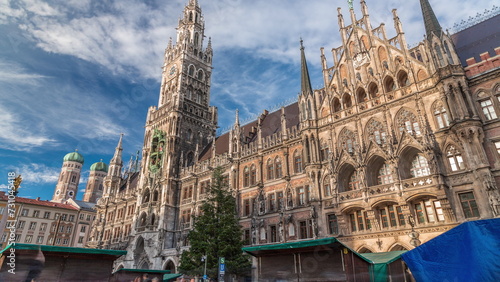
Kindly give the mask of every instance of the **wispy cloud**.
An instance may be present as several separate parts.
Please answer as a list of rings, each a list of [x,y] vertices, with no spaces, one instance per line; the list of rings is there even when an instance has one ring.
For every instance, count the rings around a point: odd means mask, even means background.
[[[31,163],[30,164],[22,165],[18,170],[18,174],[20,174],[23,179],[21,186],[27,186],[35,184],[56,184],[60,173],[60,168],[48,167],[45,164]]]
[[[71,55],[92,62],[100,64],[117,73],[136,72],[142,76],[159,79],[159,69],[163,52],[169,37],[175,37],[174,30],[186,0],[166,1],[149,1],[127,0],[111,2],[103,2],[94,0],[57,2],[38,0],[25,0],[18,3],[15,8],[7,3],[1,3],[0,20],[18,23],[39,47],[49,52]],[[346,24],[350,24],[349,11],[345,2],[334,3],[326,1],[264,1],[221,0],[201,2],[206,21],[206,35],[213,38],[214,48],[226,49],[237,48],[252,50],[251,56],[286,63],[298,61],[298,39],[302,36],[315,52],[322,46],[328,49],[340,45],[337,21],[337,6],[342,7]],[[422,40],[424,32],[420,8],[418,1],[408,2],[403,5],[397,0],[367,1],[372,22],[375,27],[385,22],[389,34],[393,34],[391,9],[396,8],[405,28],[405,33],[410,44]],[[476,2],[455,0],[451,1],[430,1],[444,28],[450,27],[455,23],[496,4],[496,0],[484,0],[479,8]],[[355,2],[355,12],[359,19],[361,15],[359,4]],[[319,65],[319,53],[311,62]]]

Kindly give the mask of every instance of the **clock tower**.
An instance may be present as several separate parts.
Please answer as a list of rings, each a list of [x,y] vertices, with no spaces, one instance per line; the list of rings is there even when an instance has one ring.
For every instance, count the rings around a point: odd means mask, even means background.
[[[178,23],[176,43],[170,40],[165,51],[158,105],[149,109],[146,122],[141,175],[138,197],[139,204],[139,211],[138,215],[146,227],[139,225],[136,229],[136,234],[145,240],[151,238],[154,242],[158,242],[158,249],[174,247],[175,238],[178,227],[177,217],[179,204],[179,189],[178,176],[181,168],[191,166],[197,159],[203,148],[207,146],[214,137],[217,124],[217,112],[215,107],[209,106],[210,96],[210,85],[213,53],[210,40],[204,49],[204,22],[201,9],[196,0],[189,0]]]

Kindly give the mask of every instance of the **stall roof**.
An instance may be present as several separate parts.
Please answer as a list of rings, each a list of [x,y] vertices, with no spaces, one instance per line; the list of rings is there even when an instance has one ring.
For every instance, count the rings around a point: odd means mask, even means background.
[[[313,240],[301,241],[287,242],[287,243],[267,245],[251,247],[246,247],[242,250],[252,255],[255,255],[255,253],[264,251],[281,250],[300,248],[313,247],[323,245],[330,245],[335,243],[339,243],[343,245],[337,239],[333,237],[328,237],[330,238],[325,238]]]
[[[4,250],[0,251],[0,254],[11,248],[15,248],[17,250],[40,250],[43,252],[61,252],[66,253],[87,254],[97,254],[102,255],[121,256],[126,254],[126,251],[118,250],[97,249],[70,247],[52,246],[44,245],[28,244],[18,243],[13,244],[9,244]]]
[[[403,253],[407,252],[405,249],[401,251],[382,252],[378,253],[358,253],[360,257],[364,259],[366,261],[372,264],[388,264],[400,258]]]
[[[163,279],[165,281],[169,281],[169,280],[177,278],[181,276],[182,275],[184,274],[164,274]]]
[[[153,273],[166,274],[170,274],[171,271],[169,270],[160,270],[142,269],[132,269],[122,268],[118,270],[112,273],[114,274],[120,272],[130,272],[147,273]]]
[[[458,279],[460,281],[500,281],[500,218],[465,222],[454,228],[403,254],[402,258],[407,264],[417,281],[454,281]]]

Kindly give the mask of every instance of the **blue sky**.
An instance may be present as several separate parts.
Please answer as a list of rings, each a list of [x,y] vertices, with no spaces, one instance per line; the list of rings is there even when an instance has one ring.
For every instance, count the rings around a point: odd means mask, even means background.
[[[163,52],[170,37],[175,38],[175,28],[187,0],[120,0],[112,1],[90,0],[0,0],[0,189],[5,190],[9,171],[20,173],[24,179],[19,196],[35,198],[51,199],[64,155],[76,149],[84,156],[85,162],[79,189],[84,190],[91,164],[100,160],[109,163],[120,134],[124,133],[124,159],[128,160],[143,145],[143,128],[148,107],[157,104]],[[323,87],[320,65],[320,47],[324,47],[330,67],[333,60],[328,50],[342,45],[338,34],[337,7],[341,7],[347,24],[351,24],[346,1],[300,0],[220,0],[216,1],[200,0],[206,24],[205,36],[211,37],[214,50],[211,103],[219,108],[219,125],[223,131],[233,123],[235,110],[239,109],[241,120],[250,120],[266,109],[273,109],[296,98],[300,88],[300,62],[299,39],[303,37],[313,88]],[[413,45],[422,40],[425,33],[418,0],[390,0],[384,1],[366,0],[373,28],[385,22],[389,37],[395,36],[391,10],[397,8],[409,44]],[[462,0],[437,1],[430,0],[443,28],[452,28],[454,24],[493,7],[497,0],[468,1]],[[360,17],[359,1],[354,1],[355,14]],[[79,192],[77,198],[81,199],[83,192]]]

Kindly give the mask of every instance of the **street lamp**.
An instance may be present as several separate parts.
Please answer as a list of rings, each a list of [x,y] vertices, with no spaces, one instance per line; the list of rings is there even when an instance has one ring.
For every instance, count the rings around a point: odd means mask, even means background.
[[[204,282],[207,278],[206,272],[207,264],[207,255],[203,255],[205,256],[202,256],[201,261],[203,262],[204,260],[204,273],[203,280]]]

